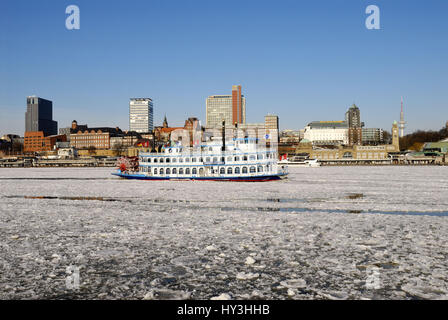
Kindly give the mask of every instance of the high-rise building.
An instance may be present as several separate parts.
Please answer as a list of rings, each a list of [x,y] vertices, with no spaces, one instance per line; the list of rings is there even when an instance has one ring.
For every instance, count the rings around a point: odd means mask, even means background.
[[[232,86],[232,95],[217,95],[209,96],[206,101],[206,126],[210,128],[213,127],[221,127],[223,119],[227,125],[234,126],[236,123],[241,124],[246,124],[246,102],[245,98],[241,93],[241,85]]]
[[[35,132],[42,131],[45,136],[53,135],[57,135],[57,122],[53,120],[52,105],[52,101],[48,100],[35,96],[28,96],[27,99],[27,110],[25,114],[25,132]]]
[[[348,110],[345,115],[345,122],[347,123],[348,127],[349,145],[356,145],[354,144],[361,145],[362,143],[362,131],[363,123],[361,122],[360,115],[360,111],[358,107],[354,104],[348,109]]]
[[[265,128],[268,129],[274,129],[279,130],[279,120],[278,116],[275,115],[271,115],[269,114],[265,116]]]
[[[348,110],[345,115],[345,119],[347,123],[348,127],[354,128],[357,127],[362,127],[362,125],[360,115],[360,111],[358,107],[354,104],[348,109]]]
[[[131,98],[129,105],[129,130],[137,132],[150,132],[154,129],[153,124],[153,103],[151,98]]]

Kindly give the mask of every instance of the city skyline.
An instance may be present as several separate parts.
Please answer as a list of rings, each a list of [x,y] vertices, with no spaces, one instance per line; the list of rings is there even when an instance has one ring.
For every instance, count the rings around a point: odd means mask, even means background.
[[[1,4],[0,40],[8,50],[1,50],[0,57],[7,64],[2,68],[0,82],[1,134],[12,133],[23,135],[25,130],[23,119],[27,96],[35,95],[53,101],[53,117],[61,127],[68,126],[74,119],[97,126],[117,126],[128,129],[129,98],[137,96],[151,96],[154,102],[154,125],[162,123],[165,113],[173,126],[180,125],[188,117],[196,116],[205,124],[205,99],[212,94],[228,91],[229,86],[237,83],[242,85],[247,102],[247,123],[262,122],[265,114],[273,113],[279,116],[281,129],[298,129],[315,120],[335,120],[354,102],[361,110],[366,126],[390,130],[390,122],[400,120],[400,105],[402,95],[404,100],[404,116],[407,123],[405,134],[421,129],[440,130],[448,118],[448,106],[444,75],[448,72],[446,35],[448,27],[442,23],[448,4],[439,1],[411,3],[404,1],[374,1],[381,10],[381,30],[369,30],[364,27],[366,2],[338,3],[327,1],[306,2],[283,1],[276,3],[248,1],[239,5],[240,11],[234,12],[225,3],[197,1],[193,3],[132,1],[125,4],[116,3],[76,1],[81,13],[81,26],[79,30],[66,30],[65,25],[65,7],[72,3],[37,3],[6,1]],[[219,39],[232,39],[232,46],[227,42]],[[112,27],[104,16],[114,22]],[[144,20],[149,13],[153,19]]]

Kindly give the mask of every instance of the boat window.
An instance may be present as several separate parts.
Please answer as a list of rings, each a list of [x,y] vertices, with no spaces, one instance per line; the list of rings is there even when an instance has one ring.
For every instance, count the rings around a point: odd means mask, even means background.
[[[263,167],[262,166],[258,166],[258,172],[263,172]]]
[[[196,158],[194,156],[192,159],[192,162],[196,162]]]
[[[177,174],[177,169],[175,168],[172,169],[172,174]]]
[[[258,160],[263,159],[263,155],[262,154],[258,154],[257,157]]]
[[[186,168],[185,173],[186,174],[190,174],[190,168]]]
[[[156,175],[158,172],[157,168],[154,169],[154,174]]]
[[[203,158],[201,156],[199,159],[199,162],[203,162]]]
[[[175,163],[177,162],[177,159],[176,158],[172,158],[172,162]]]
[[[160,175],[163,175],[164,174],[164,170],[162,167],[159,172]]]
[[[213,161],[214,163],[218,161],[217,158],[218,157],[213,157]]]
[[[240,161],[240,157],[238,156],[237,155],[234,159],[236,160],[234,161]]]
[[[250,173],[255,173],[256,171],[256,167],[255,166],[251,166],[250,169]]]
[[[230,155],[228,158],[227,156],[227,161],[230,162],[232,161],[232,157]]]
[[[183,174],[183,168],[180,168],[179,170],[179,174]]]
[[[232,174],[233,172],[232,171],[232,167],[228,167],[227,172],[227,174]]]
[[[240,172],[240,167],[236,167],[234,171],[236,173],[234,174],[239,174]]]
[[[225,157],[221,157],[221,162],[224,163],[225,161]]]
[[[164,159],[162,158],[160,158],[160,163],[163,163],[164,161]]]
[[[192,169],[192,174],[197,174],[197,169],[195,168]]]
[[[166,158],[166,163],[170,163],[170,158]]]
[[[166,174],[171,174],[171,171],[168,167],[166,170]]]
[[[242,172],[243,174],[248,172],[247,167],[243,167],[242,170]]]
[[[209,147],[209,151],[213,151],[213,148],[211,147]]]
[[[226,168],[222,167],[220,169],[220,174],[225,174],[225,169]]]
[[[190,162],[190,158],[186,157],[188,158],[185,158],[185,162]]]
[[[247,161],[247,156],[243,156],[243,161]]]
[[[210,162],[210,157],[206,157],[206,162]]]
[[[154,158],[154,163],[157,163],[158,161],[158,159],[156,158]]]
[[[183,158],[179,158],[179,163],[183,163]]]

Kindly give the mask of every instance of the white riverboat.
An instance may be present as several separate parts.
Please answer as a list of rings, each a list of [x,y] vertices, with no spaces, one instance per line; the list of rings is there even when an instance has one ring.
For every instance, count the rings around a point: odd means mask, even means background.
[[[276,148],[268,148],[259,144],[257,138],[233,138],[231,143],[213,141],[193,147],[172,146],[164,148],[162,153],[153,153],[141,152],[136,158],[120,158],[117,171],[112,174],[120,177],[130,179],[159,180],[208,180],[231,181],[265,181],[282,179],[287,176],[287,165],[277,164],[278,154]]]
[[[321,167],[321,163],[317,160],[319,159],[303,159],[295,158],[295,157],[290,160],[289,160],[285,157],[278,161],[279,166],[280,165],[284,165],[294,167]]]

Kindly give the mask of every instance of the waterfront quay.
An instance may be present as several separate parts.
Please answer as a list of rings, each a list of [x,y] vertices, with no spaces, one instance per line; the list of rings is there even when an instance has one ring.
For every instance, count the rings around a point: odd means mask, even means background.
[[[26,158],[4,158],[0,160],[0,167],[7,168],[18,168],[23,167],[27,168],[32,167],[114,167],[116,163],[117,158],[89,158],[67,159],[48,159]]]

